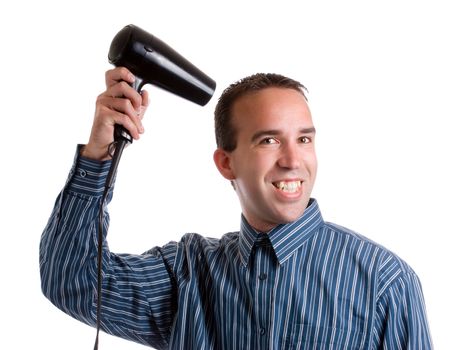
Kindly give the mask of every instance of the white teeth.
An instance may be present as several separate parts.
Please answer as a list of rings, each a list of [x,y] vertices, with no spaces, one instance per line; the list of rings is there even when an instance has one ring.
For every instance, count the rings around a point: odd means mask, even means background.
[[[301,181],[294,181],[290,182],[281,181],[279,182],[274,183],[274,184],[275,187],[285,192],[292,193],[296,192],[301,186]]]

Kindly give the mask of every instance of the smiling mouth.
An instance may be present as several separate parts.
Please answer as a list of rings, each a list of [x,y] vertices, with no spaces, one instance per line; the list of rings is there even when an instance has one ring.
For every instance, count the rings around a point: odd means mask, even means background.
[[[284,192],[289,193],[296,193],[301,188],[302,182],[303,181],[281,181],[277,182],[273,182],[273,185],[278,189]]]

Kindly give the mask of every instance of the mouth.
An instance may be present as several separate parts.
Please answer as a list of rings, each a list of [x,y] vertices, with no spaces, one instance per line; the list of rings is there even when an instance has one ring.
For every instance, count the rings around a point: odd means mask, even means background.
[[[303,181],[297,180],[293,181],[281,181],[273,182],[273,185],[278,189],[286,193],[295,193],[299,191],[301,187]]]

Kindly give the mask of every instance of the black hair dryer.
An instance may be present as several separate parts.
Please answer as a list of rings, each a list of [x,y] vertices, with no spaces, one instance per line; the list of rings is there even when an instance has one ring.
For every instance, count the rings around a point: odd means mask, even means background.
[[[130,24],[126,26],[118,32],[112,41],[108,55],[109,62],[116,66],[125,66],[137,77],[133,86],[139,93],[145,84],[152,84],[202,106],[210,100],[215,90],[216,82],[202,72],[165,43],[149,33],[134,25]],[[122,126],[116,126],[115,131],[115,141],[122,137],[132,143],[132,138]]]
[[[152,84],[186,99],[203,106],[210,100],[215,90],[216,82],[206,75],[166,44],[149,33],[132,24],[126,26],[118,32],[112,41],[108,55],[109,62],[117,66],[123,66],[129,69],[137,79],[132,86],[140,93],[144,84]],[[109,188],[114,178],[123,151],[127,143],[132,143],[132,138],[129,132],[120,125],[115,125],[112,162],[106,181],[106,188]]]

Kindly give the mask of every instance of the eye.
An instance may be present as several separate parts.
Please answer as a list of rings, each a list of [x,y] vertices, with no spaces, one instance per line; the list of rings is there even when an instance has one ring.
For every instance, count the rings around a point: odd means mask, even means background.
[[[312,142],[312,138],[307,136],[303,136],[299,138],[299,142],[305,144],[310,143]]]
[[[259,143],[267,145],[272,144],[278,144],[278,140],[272,137],[268,137],[261,140],[261,142]]]

